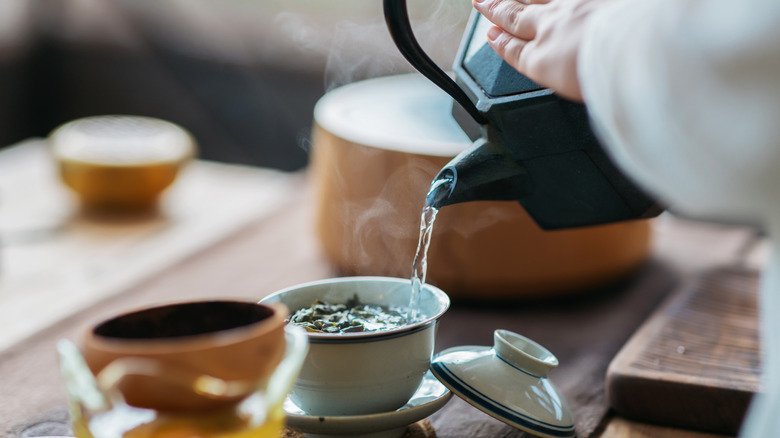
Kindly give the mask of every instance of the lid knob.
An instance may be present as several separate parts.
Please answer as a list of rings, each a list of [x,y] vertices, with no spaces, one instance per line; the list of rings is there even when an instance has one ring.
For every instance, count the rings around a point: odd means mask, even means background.
[[[506,330],[494,330],[494,349],[498,357],[513,366],[535,377],[541,378],[546,377],[549,371],[558,366],[558,359],[547,349],[530,339],[516,333]]]

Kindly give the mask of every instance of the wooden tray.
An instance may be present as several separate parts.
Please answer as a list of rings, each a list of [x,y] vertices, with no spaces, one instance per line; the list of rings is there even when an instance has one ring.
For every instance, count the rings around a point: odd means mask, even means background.
[[[737,433],[753,394],[759,391],[760,353],[758,334],[757,300],[758,272],[751,270],[725,268],[706,273],[692,284],[678,291],[638,330],[613,360],[608,370],[606,383],[607,395],[612,406],[619,414],[632,419],[672,426],[729,434]]]
[[[0,353],[31,335],[82,309],[118,294],[216,243],[247,225],[277,210],[290,196],[292,174],[264,169],[222,164],[198,160],[187,166],[174,184],[166,193],[156,214],[139,217],[91,218],[82,216],[72,196],[62,185],[43,141],[32,140],[0,152],[0,328]]]

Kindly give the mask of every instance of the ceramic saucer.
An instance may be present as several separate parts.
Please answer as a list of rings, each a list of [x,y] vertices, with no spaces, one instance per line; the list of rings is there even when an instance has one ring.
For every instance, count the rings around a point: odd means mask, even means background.
[[[285,402],[284,407],[287,414],[287,426],[302,432],[309,438],[342,436],[359,434],[365,438],[396,438],[402,436],[407,426],[425,418],[437,411],[448,401],[452,393],[428,371],[425,376],[419,388],[406,405],[394,411],[372,414],[349,416],[314,416],[305,414],[288,398]]]
[[[457,395],[484,412],[510,425],[534,435],[549,438],[573,437],[575,433],[572,414],[565,399],[547,377],[547,372],[558,365],[558,360],[552,353],[537,343],[521,335],[505,330],[495,330],[494,335],[494,344],[492,348],[488,346],[460,346],[445,350],[434,358],[431,368],[435,376]]]

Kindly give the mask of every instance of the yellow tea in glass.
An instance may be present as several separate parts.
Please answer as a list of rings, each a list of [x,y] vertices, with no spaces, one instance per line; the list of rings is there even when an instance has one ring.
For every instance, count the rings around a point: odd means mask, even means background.
[[[199,437],[205,438],[278,437],[284,424],[283,402],[297,375],[308,348],[304,329],[285,325],[286,307],[238,301],[200,301],[160,306],[127,313],[99,324],[85,334],[82,351],[71,342],[63,339],[58,346],[62,372],[69,399],[69,409],[75,435],[80,438],[168,438]]]

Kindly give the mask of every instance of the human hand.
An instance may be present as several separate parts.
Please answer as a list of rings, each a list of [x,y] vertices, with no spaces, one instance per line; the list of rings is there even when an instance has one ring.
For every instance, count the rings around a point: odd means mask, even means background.
[[[562,97],[576,101],[582,102],[583,98],[577,73],[577,60],[580,42],[587,16],[602,0],[473,0],[474,7],[487,19],[496,25],[488,31],[488,41],[491,46],[507,63],[532,80],[551,89]]]

